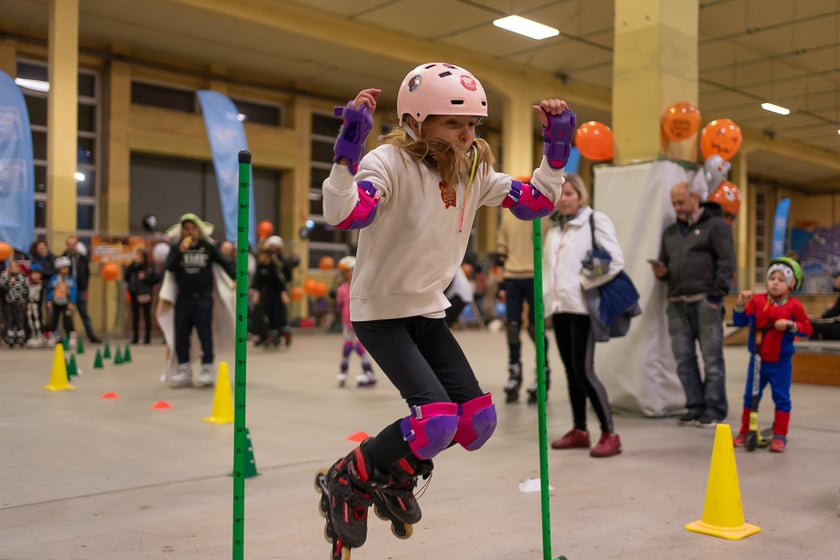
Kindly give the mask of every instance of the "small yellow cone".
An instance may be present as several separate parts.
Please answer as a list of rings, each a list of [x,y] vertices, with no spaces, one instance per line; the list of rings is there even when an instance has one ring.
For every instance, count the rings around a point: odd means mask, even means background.
[[[731,540],[739,540],[760,532],[760,527],[746,523],[744,519],[731,430],[729,424],[717,424],[702,519],[685,525],[687,530]]]
[[[64,357],[64,346],[58,342],[55,346],[55,351],[50,380],[49,384],[43,388],[50,391],[60,391],[75,390],[74,386],[69,384],[67,378],[67,366]]]
[[[234,418],[233,401],[227,362],[222,361],[219,364],[215,386],[211,416],[204,417],[202,421],[219,424],[234,423]]]

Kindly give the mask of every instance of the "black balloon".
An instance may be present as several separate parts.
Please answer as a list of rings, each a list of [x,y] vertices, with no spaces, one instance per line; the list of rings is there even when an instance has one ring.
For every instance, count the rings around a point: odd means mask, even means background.
[[[142,222],[143,228],[148,231],[155,231],[158,224],[158,218],[154,215],[147,215],[143,217]]]

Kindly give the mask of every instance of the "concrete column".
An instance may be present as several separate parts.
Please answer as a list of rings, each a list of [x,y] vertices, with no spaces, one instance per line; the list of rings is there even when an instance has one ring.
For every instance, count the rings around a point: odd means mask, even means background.
[[[130,229],[129,203],[130,199],[130,152],[129,141],[131,98],[131,69],[128,63],[117,60],[110,62],[107,78],[108,84],[107,138],[100,137],[100,142],[107,142],[108,161],[102,193],[107,195],[100,197],[100,214],[104,217],[102,225],[105,232],[110,235],[119,235],[128,234]]]
[[[79,0],[51,0],[49,7],[48,57],[50,90],[48,99],[47,172],[47,218],[48,242],[55,249],[63,248],[66,236],[77,232],[77,203],[75,173],[77,169],[78,73],[78,38]]]
[[[0,40],[0,71],[4,72],[13,78],[16,76],[16,42],[8,40]]]
[[[755,245],[755,197],[748,185],[748,176],[747,153],[742,149],[729,161],[732,165],[730,170],[729,179],[739,190],[741,198],[741,207],[738,218],[732,223],[737,266],[736,273],[736,286],[739,291],[753,288],[755,273],[756,252]]]
[[[663,141],[660,124],[663,111],[672,103],[680,101],[698,103],[698,26],[699,8],[697,0],[615,0],[615,33],[613,65],[612,125],[615,141],[615,164],[624,164],[655,159],[661,154],[674,159],[696,161],[696,136],[679,142],[670,142],[666,151]]]
[[[535,100],[513,91],[506,97],[503,106],[501,147],[502,159],[498,169],[513,176],[522,175],[530,175],[534,169],[537,162],[534,159],[534,123],[535,116],[532,106]]]

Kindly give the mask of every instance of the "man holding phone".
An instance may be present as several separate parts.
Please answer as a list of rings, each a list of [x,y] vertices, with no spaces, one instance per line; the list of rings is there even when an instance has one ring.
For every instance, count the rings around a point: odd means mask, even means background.
[[[680,423],[712,428],[725,419],[728,409],[725,387],[725,367],[723,353],[723,298],[729,291],[734,274],[735,256],[731,228],[712,208],[701,204],[700,194],[692,191],[690,184],[682,182],[671,189],[671,201],[678,221],[663,231],[659,259],[649,259],[654,274],[657,278],[668,283],[668,301],[667,314],[673,354],[677,363],[677,373],[685,391],[687,412],[680,417]],[[696,350],[699,342],[705,375],[701,377]]]

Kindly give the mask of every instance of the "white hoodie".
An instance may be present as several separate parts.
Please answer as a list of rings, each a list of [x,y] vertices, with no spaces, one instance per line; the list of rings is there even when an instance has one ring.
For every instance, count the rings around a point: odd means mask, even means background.
[[[347,218],[359,199],[355,181],[370,181],[382,196],[373,223],[360,231],[356,265],[351,285],[351,320],[364,321],[419,316],[442,318],[450,304],[443,292],[461,265],[478,207],[501,205],[510,189],[511,176],[491,169],[483,173],[479,170],[463,201],[459,188],[457,206],[446,207],[441,195],[441,178],[438,172],[415,160],[395,145],[384,144],[371,151],[361,160],[357,174],[352,176],[346,165],[334,165],[323,185],[325,217],[330,224],[337,224]],[[534,171],[532,183],[543,194],[556,202],[562,191],[563,171],[551,169],[543,157],[540,167]]]
[[[611,255],[612,259],[607,273],[597,278],[590,278],[582,274],[582,262],[592,247],[589,218],[593,211],[588,207],[582,207],[575,217],[560,226],[552,227],[546,235],[543,252],[543,279],[544,313],[546,317],[556,313],[589,314],[583,295],[584,290],[604,284],[615,277],[623,269],[623,254],[617,240],[613,223],[604,213],[594,211],[595,236],[596,243]]]

